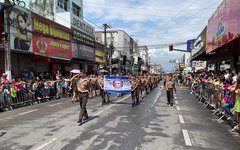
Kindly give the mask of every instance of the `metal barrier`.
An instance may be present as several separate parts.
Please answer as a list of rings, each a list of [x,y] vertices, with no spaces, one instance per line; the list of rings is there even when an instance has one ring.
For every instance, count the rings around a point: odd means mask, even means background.
[[[68,84],[67,81],[47,81],[40,83],[43,85],[38,85],[37,87],[33,88],[33,86],[29,88],[28,84],[24,83],[18,84],[12,84],[2,85],[0,88],[0,109],[3,111],[7,110],[11,110],[11,109],[23,106],[30,105],[47,101],[52,100],[69,97],[70,95],[68,91],[69,82]]]
[[[207,84],[204,82],[200,83],[204,85],[201,86],[200,84],[194,85],[190,88],[190,90],[192,94],[196,99],[198,102],[202,102],[203,103],[203,107],[206,108],[209,106],[209,108],[213,109],[214,110],[212,114],[213,115],[217,114],[218,111],[219,113],[221,108],[218,108],[218,109],[212,106],[213,102],[212,104],[211,98],[210,100],[212,94],[211,90],[208,89],[208,84]],[[231,130],[233,131],[238,127],[240,127],[240,123],[238,119],[238,115],[239,115],[237,112],[237,121],[231,119],[231,121],[235,123],[236,124],[238,124]],[[224,114],[222,114],[219,118],[218,120],[221,120],[225,117],[229,117]],[[225,93],[224,92],[223,90],[221,96],[222,94],[221,100],[222,100]],[[200,89],[195,87],[202,87],[202,92],[200,91],[198,90]],[[216,96],[216,93],[213,93],[214,97]],[[233,112],[233,108],[231,108],[230,111]],[[214,99],[213,100],[214,102]]]

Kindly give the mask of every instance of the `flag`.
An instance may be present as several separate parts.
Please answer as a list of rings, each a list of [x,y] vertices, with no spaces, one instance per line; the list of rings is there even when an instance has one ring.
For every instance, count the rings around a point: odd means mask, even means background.
[[[108,93],[114,93],[112,94],[123,93],[127,93],[131,92],[131,85],[128,77],[112,76],[105,76],[104,79],[104,91]]]

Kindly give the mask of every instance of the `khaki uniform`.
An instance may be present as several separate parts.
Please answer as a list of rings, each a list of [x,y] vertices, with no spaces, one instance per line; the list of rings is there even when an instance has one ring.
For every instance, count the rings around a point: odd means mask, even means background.
[[[133,77],[133,78],[130,79],[131,86],[132,90],[131,89],[132,101],[132,107],[135,107],[133,106],[138,105],[139,101],[139,80],[138,79]]]
[[[84,79],[81,78],[77,83],[77,92],[80,106],[81,110],[80,110],[78,123],[81,123],[83,119],[88,119],[88,114],[86,108],[88,97],[89,93],[91,89],[91,84],[88,78],[84,78]]]
[[[106,98],[105,98],[107,94],[107,104],[110,100],[109,99],[109,94],[104,91],[104,81],[103,77],[99,76],[97,80],[99,86],[100,94],[102,98],[102,104],[103,106],[106,102]]]

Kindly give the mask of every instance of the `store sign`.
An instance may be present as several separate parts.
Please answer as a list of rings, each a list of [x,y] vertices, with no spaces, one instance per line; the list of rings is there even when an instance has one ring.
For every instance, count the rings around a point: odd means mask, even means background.
[[[192,61],[192,66],[193,68],[197,68],[202,67],[202,68],[206,67],[206,61]]]
[[[205,28],[198,37],[195,41],[193,46],[192,55],[193,56],[200,51],[205,49],[206,45],[206,32],[207,28]]]
[[[33,44],[33,52],[48,56],[52,56],[71,59],[72,58],[71,41],[71,37],[70,30],[58,24],[47,19],[43,18],[36,14],[32,14],[32,21],[33,33],[34,33],[32,37],[33,41],[32,46]]]
[[[78,30],[82,31],[82,32],[87,34],[94,38],[95,36],[95,31],[94,27],[93,27],[89,24],[80,18],[74,15],[74,14],[70,15],[72,16],[71,21],[72,27],[76,28]]]
[[[240,5],[239,0],[225,0],[209,20],[207,32],[207,53],[210,53],[216,49],[233,40],[240,36],[240,17],[239,13],[240,11]]]
[[[95,38],[83,32],[76,29],[72,28],[72,39],[77,42],[79,43],[77,44],[83,44],[88,46],[95,47]]]
[[[12,9],[12,11],[9,17],[10,17],[12,25],[10,27],[10,49],[11,49],[28,52],[32,52],[32,35],[31,30],[32,32],[32,27],[31,12],[23,8],[16,6]]]

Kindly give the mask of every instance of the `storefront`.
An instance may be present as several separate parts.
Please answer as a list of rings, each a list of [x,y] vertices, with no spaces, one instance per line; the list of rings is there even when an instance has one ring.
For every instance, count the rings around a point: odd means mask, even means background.
[[[34,59],[33,60],[39,63],[42,62],[48,62],[49,71],[51,72],[53,77],[55,77],[57,70],[61,70],[62,74],[66,75],[70,70],[69,66],[71,66],[72,53],[71,38],[71,33],[70,29],[67,28],[54,22],[44,18],[36,14],[32,13],[32,46],[32,52],[36,55]]]
[[[233,0],[229,1],[225,0],[218,9],[213,15],[210,19],[207,28],[207,38],[206,53],[208,58],[207,61],[208,67],[213,69],[217,71],[228,69],[229,67],[232,69],[239,69],[240,55],[240,13],[239,15],[240,9],[240,5],[239,0]]]

